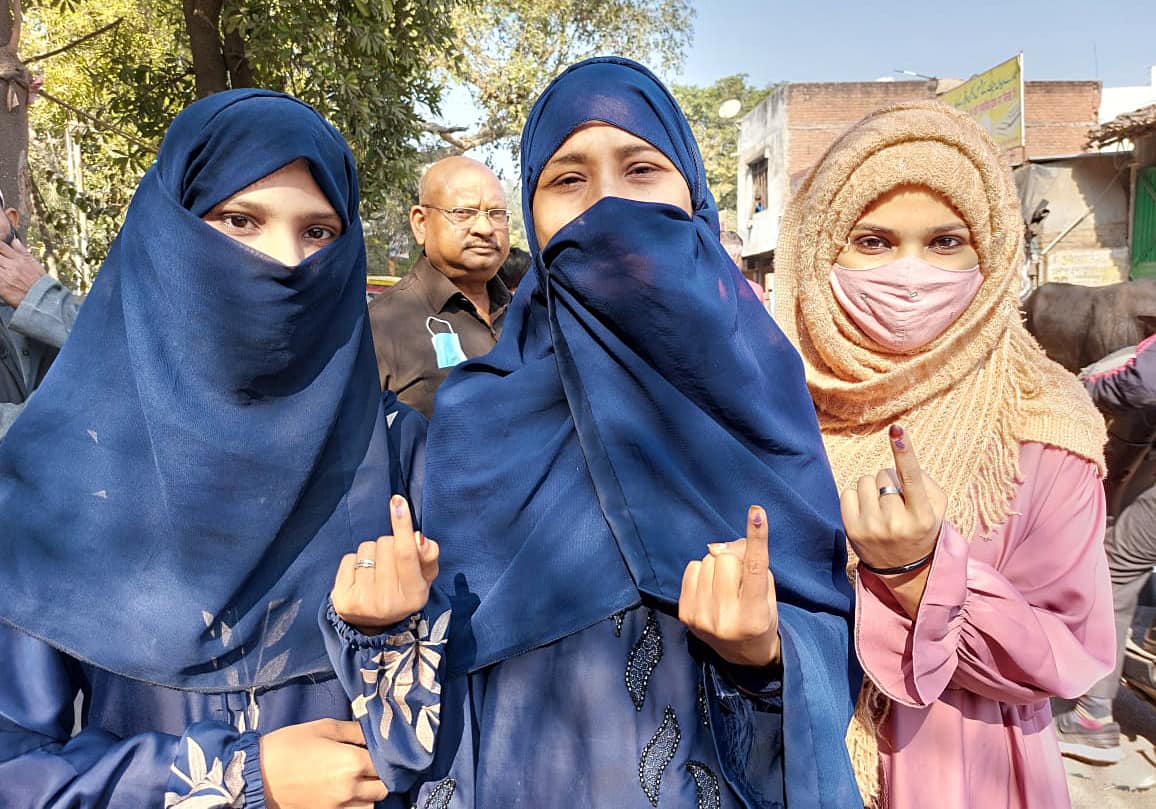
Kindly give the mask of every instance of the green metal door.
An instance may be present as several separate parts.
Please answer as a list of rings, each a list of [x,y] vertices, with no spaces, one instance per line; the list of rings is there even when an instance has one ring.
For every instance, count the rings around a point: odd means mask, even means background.
[[[1137,173],[1131,253],[1131,278],[1156,278],[1156,166],[1150,166],[1142,169]]]

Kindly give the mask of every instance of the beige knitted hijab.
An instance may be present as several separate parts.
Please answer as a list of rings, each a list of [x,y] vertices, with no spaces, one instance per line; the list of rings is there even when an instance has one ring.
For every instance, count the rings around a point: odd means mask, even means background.
[[[966,535],[980,534],[1004,522],[1017,487],[1019,444],[1030,440],[1060,446],[1103,467],[1104,423],[1076,379],[1046,356],[1022,326],[1017,300],[1023,225],[1014,184],[992,140],[970,117],[937,103],[921,102],[892,107],[870,115],[832,144],[786,210],[776,262],[776,319],[801,352],[836,480],[841,489],[893,462],[884,430],[898,420],[912,435],[922,466],[949,496],[948,519]],[[836,302],[829,281],[831,269],[852,228],[872,202],[898,186],[923,186],[944,197],[968,224],[984,280],[975,299],[955,323],[925,348],[909,354],[892,354],[866,337]]]
[[[1017,301],[1023,225],[1014,183],[992,140],[970,117],[935,102],[917,102],[884,109],[866,118],[832,144],[785,211],[776,258],[776,320],[801,352],[832,469],[841,490],[893,463],[885,431],[897,421],[911,434],[922,467],[948,494],[947,519],[969,538],[981,537],[1006,520],[1019,480],[1019,444],[1032,440],[1061,447],[1094,462],[1103,473],[1104,423],[1075,377],[1046,357],[1022,324]],[[923,186],[944,197],[968,225],[984,279],[976,297],[960,317],[929,345],[908,354],[892,354],[866,337],[836,302],[829,281],[832,266],[857,221],[874,201],[899,186]],[[885,717],[887,700],[867,681],[848,740],[867,805],[881,805],[875,732]]]

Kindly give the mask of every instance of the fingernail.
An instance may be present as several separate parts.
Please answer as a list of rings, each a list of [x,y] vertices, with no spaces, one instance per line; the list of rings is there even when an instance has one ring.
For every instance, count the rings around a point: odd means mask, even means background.
[[[905,450],[904,432],[903,428],[897,424],[892,424],[889,429],[889,435],[898,450]]]
[[[416,533],[418,544],[419,549],[424,547],[426,543],[426,540],[423,534],[420,531]]]
[[[722,552],[725,550],[726,544],[724,543],[708,543],[708,550],[713,554],[717,554]]]
[[[753,526],[760,527],[764,524],[764,511],[760,508],[757,507],[753,510],[752,519]]]
[[[402,517],[404,514],[404,499],[398,495],[394,495],[391,499],[392,512],[394,517]]]

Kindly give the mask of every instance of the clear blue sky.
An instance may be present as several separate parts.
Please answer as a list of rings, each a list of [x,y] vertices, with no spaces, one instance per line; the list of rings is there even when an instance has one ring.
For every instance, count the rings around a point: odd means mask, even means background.
[[[760,86],[779,81],[869,81],[884,76],[907,78],[892,71],[904,69],[931,76],[967,78],[1023,51],[1025,80],[1100,80],[1107,86],[1149,84],[1149,65],[1156,65],[1156,0],[963,0],[957,2],[902,0],[696,0],[695,36],[681,76],[667,77],[681,83],[704,85],[729,74],[748,73],[751,83]]]

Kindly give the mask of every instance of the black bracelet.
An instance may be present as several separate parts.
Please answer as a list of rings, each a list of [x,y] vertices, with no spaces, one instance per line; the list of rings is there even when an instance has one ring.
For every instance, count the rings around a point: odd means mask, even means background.
[[[926,556],[912,562],[899,566],[887,568],[877,568],[870,565],[860,558],[859,563],[861,565],[870,572],[881,576],[902,574],[911,572],[919,569],[925,566],[931,562],[935,552],[934,548]]]

